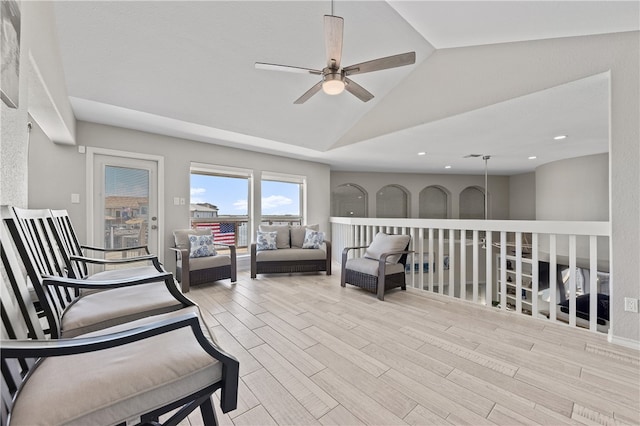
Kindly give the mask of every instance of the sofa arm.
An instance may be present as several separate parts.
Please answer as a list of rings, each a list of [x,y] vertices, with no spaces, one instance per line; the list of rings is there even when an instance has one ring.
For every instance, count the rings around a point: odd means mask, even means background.
[[[218,243],[214,243],[216,244],[227,247],[230,251],[231,273],[231,281],[232,283],[237,281],[237,249],[235,245],[231,245]]]
[[[345,275],[345,269],[347,261],[349,251],[351,250],[365,248],[369,247],[367,246],[354,246],[352,247],[345,247],[343,250],[341,258],[341,286],[344,287],[346,286]]]
[[[332,257],[331,246],[331,242],[325,239],[324,244],[325,242],[326,256],[326,275],[331,275]]]
[[[256,257],[257,247],[257,243],[252,243],[250,249],[251,269],[251,279],[256,278],[257,274],[257,262]]]
[[[178,276],[178,267],[180,267],[180,272],[179,281],[181,285],[181,289],[183,293],[189,292],[190,286],[190,279],[189,254],[189,250],[185,249],[181,249],[176,247],[169,248],[175,252],[176,252],[176,276]]]

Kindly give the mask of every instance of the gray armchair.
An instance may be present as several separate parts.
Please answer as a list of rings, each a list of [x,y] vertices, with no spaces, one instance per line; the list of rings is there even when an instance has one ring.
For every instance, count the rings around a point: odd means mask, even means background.
[[[211,235],[211,230],[178,229],[174,231],[175,247],[171,248],[176,254],[176,278],[181,285],[182,292],[185,293],[189,291],[191,285],[217,281],[220,280],[230,278],[231,282],[236,282],[237,278],[236,255],[236,249],[235,245],[231,245],[219,243],[214,243],[217,248],[224,248],[229,249],[229,254],[218,254],[211,256],[192,258],[190,256],[190,248],[189,235]]]
[[[347,283],[377,294],[378,300],[384,300],[384,291],[398,287],[406,291],[405,267],[408,254],[413,252],[408,250],[411,237],[407,235],[389,235],[378,232],[369,246],[345,247],[342,256],[341,286],[345,287]],[[349,250],[367,248],[363,257],[348,259]]]

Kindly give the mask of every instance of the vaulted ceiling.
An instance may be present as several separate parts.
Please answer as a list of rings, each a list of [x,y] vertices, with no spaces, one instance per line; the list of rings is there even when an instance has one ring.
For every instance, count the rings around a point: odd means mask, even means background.
[[[604,34],[640,30],[640,7],[637,1],[492,1],[336,1],[333,5],[334,14],[344,18],[343,66],[414,50],[417,64],[351,77],[376,96],[365,104],[347,92],[332,97],[321,92],[300,106],[292,102],[317,82],[319,76],[254,69],[255,61],[318,69],[324,67],[323,15],[331,13],[331,1],[57,1],[55,7],[60,48],[68,91],[77,119],[327,163],[335,170],[440,173],[482,173],[485,163],[467,154],[491,155],[491,173],[507,175],[533,171],[538,165],[564,158],[608,152],[608,74],[604,72],[557,84],[518,84],[518,74],[499,75],[482,61],[541,46],[546,48],[559,39]],[[494,87],[503,79],[513,83],[510,90],[498,94]],[[558,134],[569,135],[564,141],[552,140]]]

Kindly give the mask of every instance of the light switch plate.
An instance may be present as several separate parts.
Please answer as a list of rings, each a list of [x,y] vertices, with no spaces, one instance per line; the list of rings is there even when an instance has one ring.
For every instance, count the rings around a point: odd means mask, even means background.
[[[632,298],[624,298],[624,310],[628,312],[631,312],[638,313],[638,299]]]
[[[79,204],[80,202],[80,194],[74,193],[72,193],[71,196],[71,203],[74,204]]]

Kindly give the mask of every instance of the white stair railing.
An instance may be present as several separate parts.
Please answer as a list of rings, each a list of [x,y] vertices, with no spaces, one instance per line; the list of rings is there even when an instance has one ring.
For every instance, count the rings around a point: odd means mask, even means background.
[[[598,308],[600,298],[610,295],[608,275],[610,222],[507,221],[358,218],[331,217],[330,222],[334,261],[340,263],[343,247],[366,246],[377,232],[411,235],[413,255],[407,261],[407,283],[410,287],[540,318],[603,332],[609,328],[608,313]],[[599,296],[588,298],[588,309],[578,309],[578,301],[583,304],[586,294]],[[361,256],[365,250],[351,252],[353,256]]]

